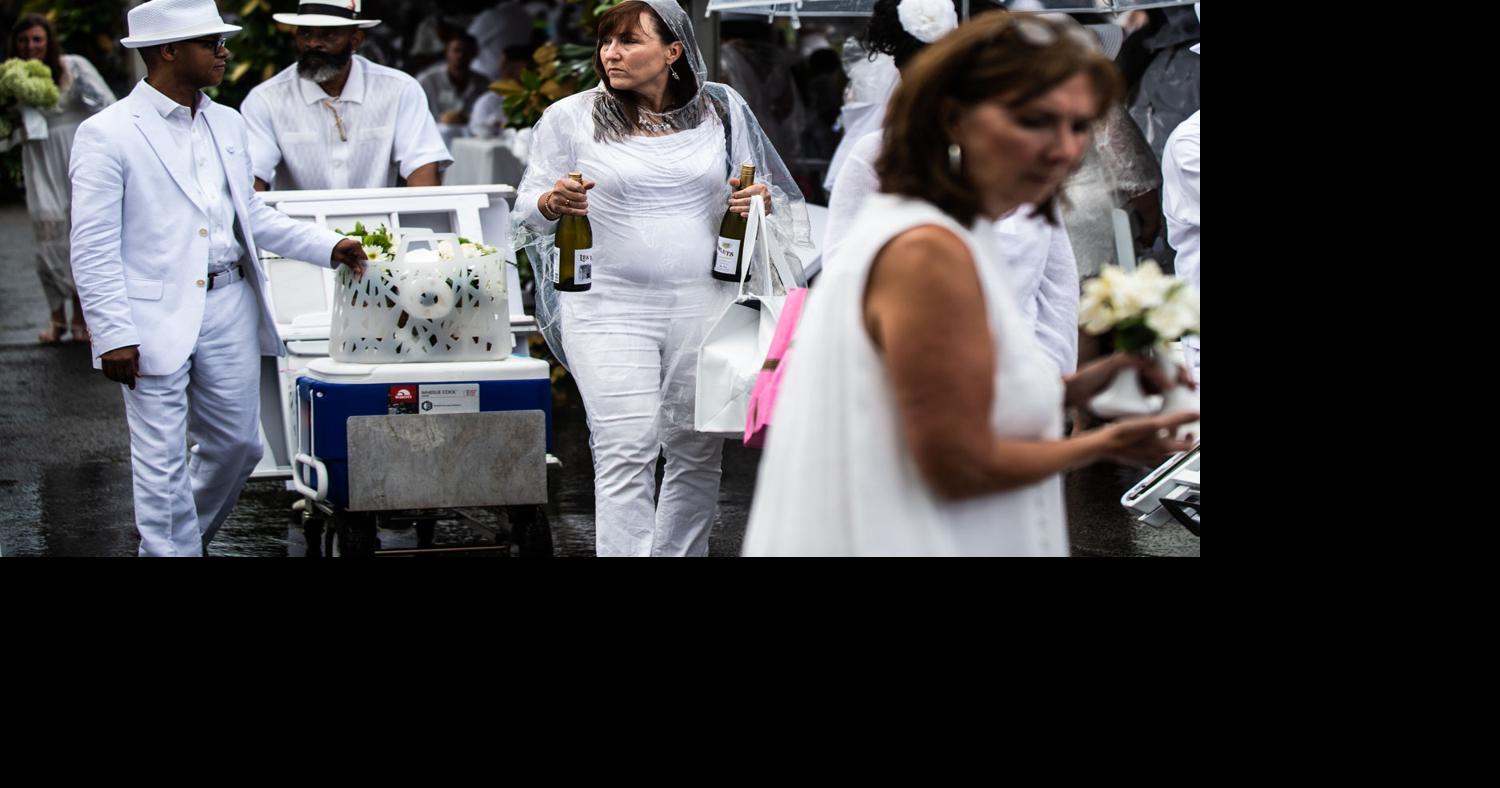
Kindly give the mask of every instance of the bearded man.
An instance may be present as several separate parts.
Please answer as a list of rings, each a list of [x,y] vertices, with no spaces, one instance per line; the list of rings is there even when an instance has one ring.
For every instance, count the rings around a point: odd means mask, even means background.
[[[408,186],[435,186],[440,184],[440,170],[453,162],[427,106],[426,96],[416,79],[400,71],[375,64],[356,54],[365,39],[364,30],[381,22],[361,18],[361,0],[328,0],[299,3],[298,14],[274,13],[275,21],[294,26],[298,61],[251,91],[241,105],[241,112],[249,128],[255,190],[378,188],[398,185],[398,174]]]

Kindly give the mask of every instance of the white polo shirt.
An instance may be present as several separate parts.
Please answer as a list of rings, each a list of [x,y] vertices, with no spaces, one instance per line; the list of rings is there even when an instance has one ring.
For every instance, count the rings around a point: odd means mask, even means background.
[[[398,172],[403,179],[425,164],[438,162],[441,169],[453,161],[427,108],[427,97],[413,77],[354,55],[348,80],[339,98],[330,97],[317,83],[297,77],[295,63],[250,91],[240,109],[248,127],[254,175],[279,190],[373,188],[395,186]]]

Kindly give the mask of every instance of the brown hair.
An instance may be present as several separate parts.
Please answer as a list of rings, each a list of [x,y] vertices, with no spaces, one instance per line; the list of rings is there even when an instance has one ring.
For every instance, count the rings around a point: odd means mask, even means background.
[[[17,38],[22,32],[35,27],[42,27],[47,36],[47,48],[41,62],[45,63],[51,71],[54,82],[61,88],[65,74],[61,59],[62,53],[54,28],[45,16],[37,14],[21,16],[12,28],[10,41],[11,57],[15,56]]]
[[[979,215],[980,201],[972,186],[949,168],[947,148],[953,142],[945,126],[955,107],[968,108],[1003,95],[1007,106],[1016,107],[1042,95],[1080,72],[1089,77],[1098,101],[1098,119],[1123,93],[1122,81],[1113,63],[1087,43],[1085,28],[1027,15],[993,13],[972,19],[915,56],[892,97],[886,115],[882,151],[875,165],[883,192],[926,199],[967,227]],[[1056,193],[1037,206],[1035,212],[1054,222]]]
[[[624,107],[626,120],[633,131],[638,121],[638,98],[634,92],[617,90],[611,87],[601,57],[602,41],[607,37],[639,29],[641,12],[649,12],[656,35],[667,45],[679,41],[652,7],[641,0],[628,0],[605,12],[598,20],[593,66],[602,86]],[[691,54],[684,43],[684,53],[670,67],[678,78],[668,80],[668,110],[684,107],[697,93],[699,87],[689,61]]]

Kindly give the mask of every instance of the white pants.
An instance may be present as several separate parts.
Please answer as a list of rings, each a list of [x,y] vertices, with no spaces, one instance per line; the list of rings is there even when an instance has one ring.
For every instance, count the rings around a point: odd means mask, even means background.
[[[693,425],[697,352],[709,322],[723,306],[724,289],[710,286],[662,292],[561,293],[565,351],[586,408],[595,469],[596,549],[598,556],[702,556],[707,554],[709,534],[714,521],[721,473],[723,438],[694,432]],[[666,455],[660,501],[653,502],[658,453]]]
[[[183,366],[171,374],[137,377],[135,390],[122,386],[131,438],[134,507],[142,556],[200,556],[228,514],[263,452],[258,432],[260,356],[257,335],[260,316],[253,283],[243,281],[209,291],[196,347]]]

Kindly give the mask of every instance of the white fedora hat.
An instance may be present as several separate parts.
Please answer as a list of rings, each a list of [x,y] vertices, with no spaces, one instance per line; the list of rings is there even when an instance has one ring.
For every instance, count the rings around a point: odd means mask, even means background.
[[[240,31],[241,27],[224,23],[213,0],[150,0],[128,11],[128,36],[120,41],[126,48],[137,48],[214,35],[231,35]]]
[[[380,20],[371,20],[361,19],[362,0],[316,0],[312,2],[299,2],[297,14],[281,13],[273,14],[273,18],[276,22],[296,26],[316,26],[320,27],[351,26],[362,28],[370,28],[380,24]]]

